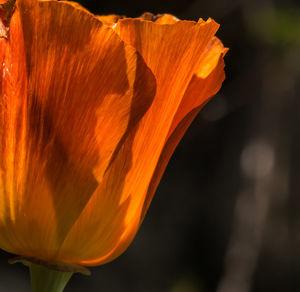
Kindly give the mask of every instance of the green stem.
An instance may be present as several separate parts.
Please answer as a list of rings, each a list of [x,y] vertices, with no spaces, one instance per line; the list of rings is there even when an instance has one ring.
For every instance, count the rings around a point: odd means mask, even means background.
[[[62,292],[70,279],[73,273],[74,272],[65,272],[56,270],[52,270],[40,265],[34,263],[30,263],[30,272],[31,280],[32,292]]]

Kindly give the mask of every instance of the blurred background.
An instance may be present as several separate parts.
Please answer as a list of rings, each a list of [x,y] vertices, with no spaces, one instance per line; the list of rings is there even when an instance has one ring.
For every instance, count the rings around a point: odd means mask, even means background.
[[[300,291],[300,90],[300,4],[298,0],[186,0],[182,1],[160,0],[143,1],[131,0],[90,1],[80,0],[81,4],[96,14],[108,14],[112,13],[136,17],[147,11],[154,13],[171,13],[182,19],[213,18],[222,25],[217,35],[230,50],[226,57],[226,79],[221,90],[199,115],[188,131],[171,159],[145,220],[133,243],[125,253],[116,260],[103,266],[91,268],[92,276],[75,275],[64,291],[111,292],[278,292]],[[28,272],[22,265],[9,266],[5,261],[12,256],[2,252],[0,266],[1,291],[30,291]]]

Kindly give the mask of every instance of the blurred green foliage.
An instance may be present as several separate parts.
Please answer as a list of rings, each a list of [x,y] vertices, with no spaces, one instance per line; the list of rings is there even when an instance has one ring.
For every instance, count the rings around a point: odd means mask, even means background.
[[[255,12],[251,15],[251,21],[249,21],[250,27],[251,32],[258,36],[262,41],[270,44],[283,45],[289,45],[296,46],[300,45],[300,10],[296,9],[289,9],[267,6]]]

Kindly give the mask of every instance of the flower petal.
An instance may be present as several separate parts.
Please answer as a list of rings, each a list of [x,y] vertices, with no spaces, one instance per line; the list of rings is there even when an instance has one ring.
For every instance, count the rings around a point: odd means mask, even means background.
[[[205,71],[209,75],[204,75],[203,69],[194,75],[186,91],[180,106],[175,116],[171,127],[168,134],[168,138],[160,157],[156,168],[150,183],[143,208],[141,219],[142,222],[151,202],[168,162],[181,139],[191,123],[203,107],[219,90],[225,78],[223,58],[227,51],[219,40],[215,38],[213,41],[213,47],[207,56],[211,56],[210,63],[212,72]],[[217,64],[213,63],[217,60]]]
[[[219,91],[221,85],[225,78],[224,67],[224,63],[223,59],[228,49],[223,47],[223,45],[218,38],[214,37],[208,45],[205,57],[202,62],[196,70],[189,84],[178,108],[175,116],[169,131],[169,136],[171,135],[181,120],[193,109],[201,105],[204,106],[209,100],[213,96]]]
[[[12,42],[24,39],[24,54],[27,67],[27,88],[25,92],[20,93],[20,108],[24,109],[17,125],[16,107],[12,98],[8,101],[8,115],[3,120],[3,125],[13,123],[14,129],[6,128],[1,137],[4,141],[1,154],[11,158],[1,164],[1,169],[17,169],[10,177],[5,170],[3,181],[14,190],[10,192],[11,210],[14,214],[12,225],[11,238],[2,243],[8,251],[47,260],[54,257],[66,234],[101,182],[106,170],[118,149],[120,143],[142,117],[151,103],[155,92],[155,79],[140,56],[132,47],[125,44],[112,30],[105,26],[91,14],[71,3],[52,1],[37,1],[20,0],[13,21],[8,48],[12,47]],[[6,227],[7,215],[0,215],[0,230]],[[7,57],[9,63],[15,62],[16,56],[11,48]],[[18,150],[22,155],[22,170],[14,167],[19,163]],[[22,189],[16,183],[17,178],[23,181]],[[4,201],[7,190],[4,186],[2,197]],[[17,22],[21,13],[22,28]],[[26,76],[25,68],[17,72]],[[11,81],[5,78],[1,82],[5,84]],[[7,135],[11,135],[15,139],[6,140]],[[18,125],[22,134],[15,133]],[[19,33],[14,35],[14,29]],[[18,87],[16,82],[12,87]]]
[[[123,18],[123,16],[121,16],[112,14],[110,15],[102,15],[96,16],[98,20],[99,19],[104,25],[110,26],[114,26],[117,23],[119,19]]]
[[[155,98],[150,108],[137,126],[126,139],[103,181],[68,234],[59,254],[61,260],[67,255],[65,260],[86,265],[93,265],[102,264],[113,259],[125,250],[133,238],[144,215],[146,209],[167,162],[176,145],[194,116],[193,109],[202,105],[219,88],[224,76],[223,67],[218,65],[221,54],[221,49],[216,56],[210,51],[216,49],[212,42],[218,26],[212,19],[206,22],[200,21],[197,25],[193,22],[179,21],[174,24],[161,24],[153,22],[134,19],[119,20],[115,29],[123,40],[136,48],[141,54],[156,77],[157,89]],[[80,261],[77,250],[84,250],[86,258]],[[83,240],[79,233],[85,228],[85,236]],[[180,118],[184,120],[183,124],[179,126]],[[206,68],[208,60],[211,65]],[[176,130],[173,138],[170,136]]]
[[[17,215],[16,204],[17,199],[14,192],[23,192],[25,187],[26,154],[24,150],[26,142],[25,113],[26,115],[26,100],[23,99],[27,92],[26,65],[23,41],[19,11],[16,10],[10,22],[9,38],[0,37],[0,62],[2,70],[0,77],[0,94],[1,98],[0,103],[0,174],[0,233],[1,231],[0,244],[1,248],[11,251],[11,245],[19,244],[13,226],[15,220]]]
[[[160,14],[155,22],[161,24],[173,24],[181,20],[178,19],[178,18],[170,14],[162,14],[161,16]]]
[[[145,13],[139,17],[139,19],[151,21],[153,21],[160,24],[173,24],[179,21],[179,19],[174,16],[170,14],[161,14],[155,15],[151,13]],[[109,14],[111,15],[97,15],[96,17],[104,24],[112,27],[121,19],[127,18],[124,16],[117,15],[113,14]]]

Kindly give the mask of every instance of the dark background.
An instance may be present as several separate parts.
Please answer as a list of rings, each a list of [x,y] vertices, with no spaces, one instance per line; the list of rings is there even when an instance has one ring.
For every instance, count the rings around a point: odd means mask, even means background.
[[[114,261],[103,266],[91,268],[92,276],[88,277],[80,275],[73,276],[65,291],[148,292],[278,292],[300,291],[300,91],[300,1],[278,0],[193,0],[177,1],[173,0],[129,1],[114,0],[108,1],[95,1],[81,0],[81,4],[96,14],[108,14],[112,13],[136,17],[147,11],[155,13],[171,13],[183,19],[213,18],[222,25],[217,35],[230,50],[226,57],[226,79],[220,92],[199,115],[190,128],[171,159],[146,218],[133,243],[123,255]],[[11,257],[2,251],[0,265],[1,291],[30,291],[28,271],[21,265],[7,265],[6,260]]]

